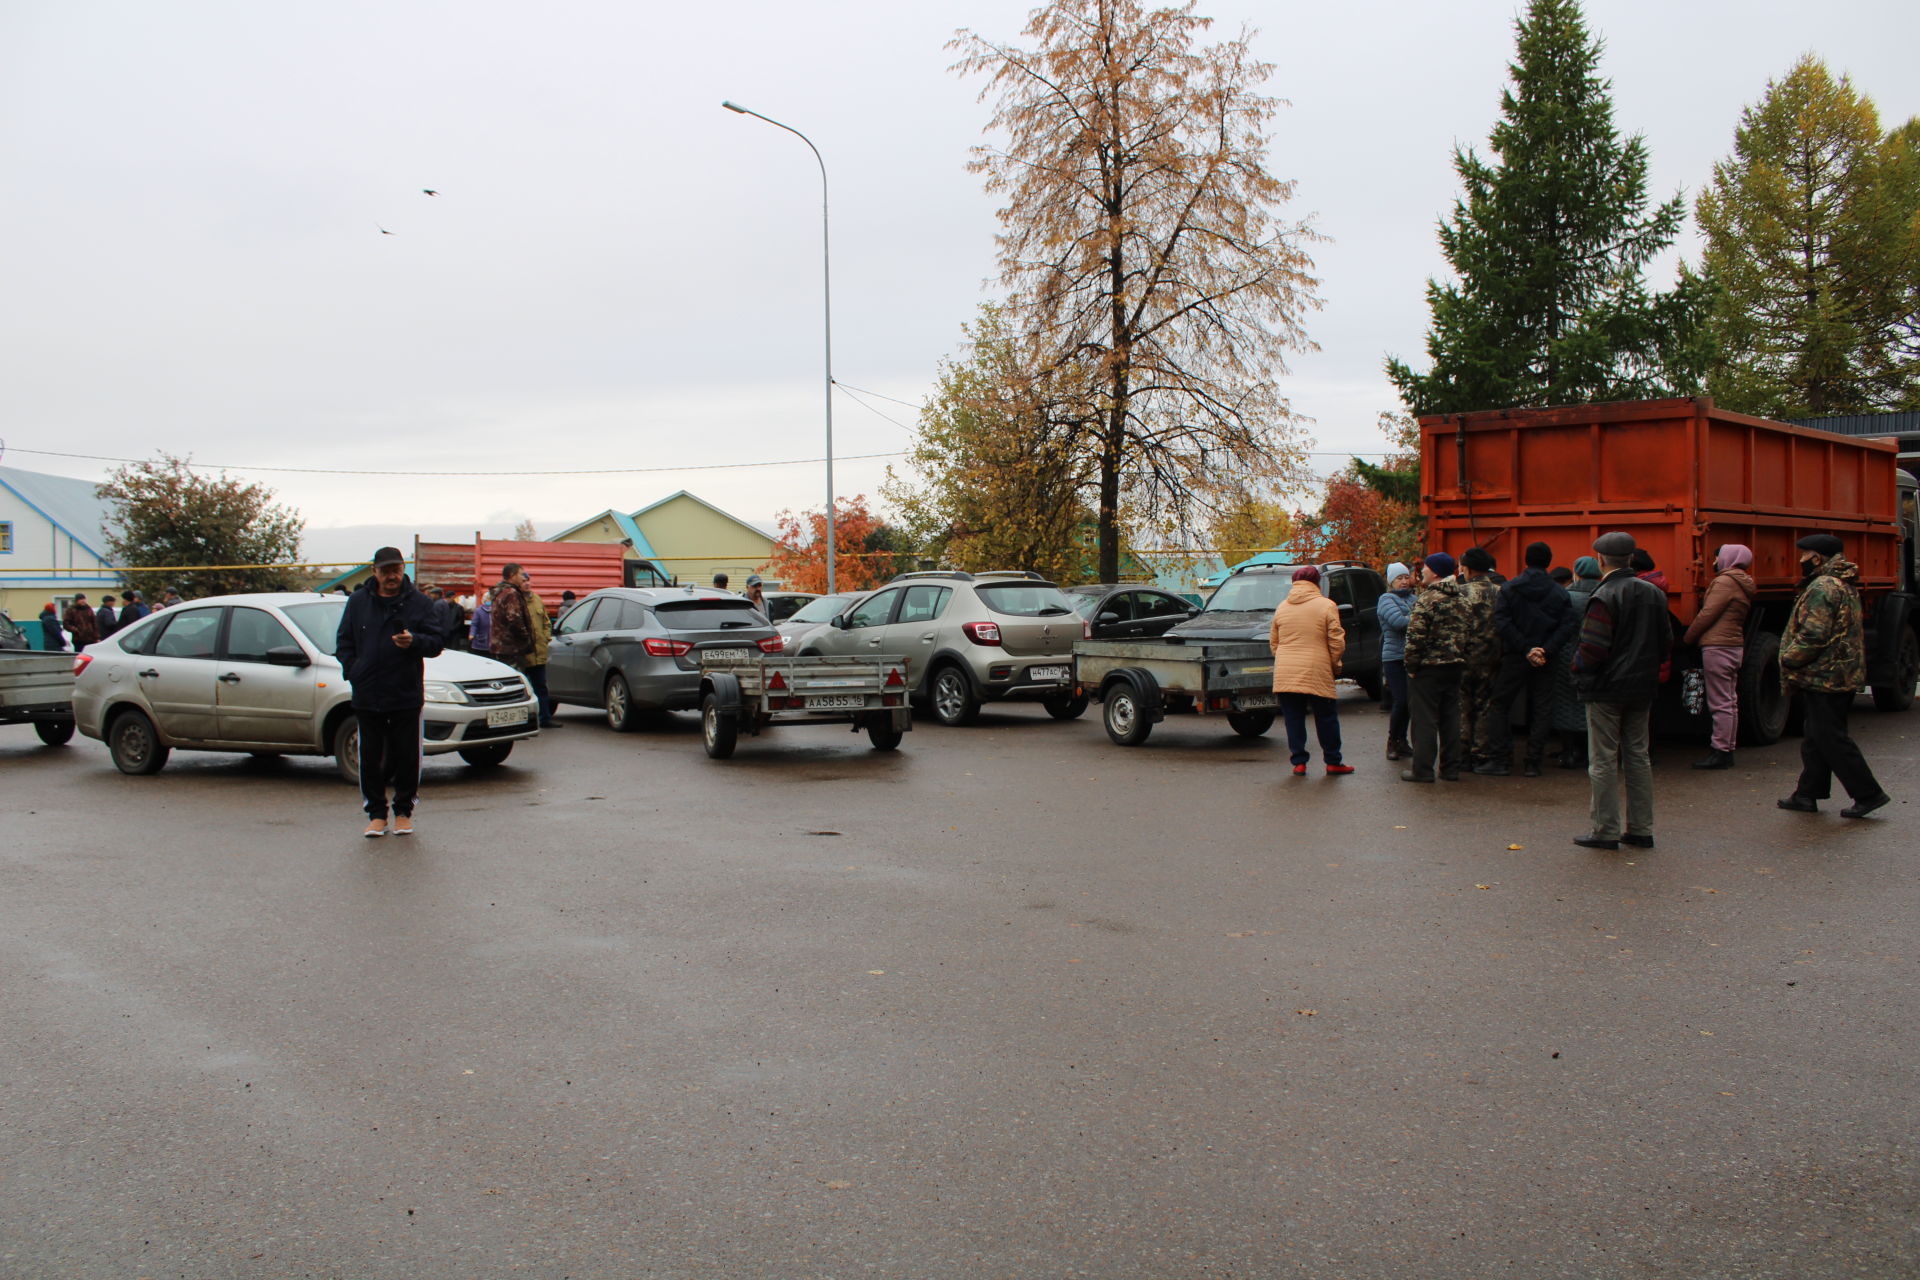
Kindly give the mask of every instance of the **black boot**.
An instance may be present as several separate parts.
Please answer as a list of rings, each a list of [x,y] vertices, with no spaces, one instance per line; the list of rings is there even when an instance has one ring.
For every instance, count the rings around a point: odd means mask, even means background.
[[[1734,763],[1734,753],[1714,750],[1705,757],[1693,763],[1692,768],[1702,770],[1718,770],[1731,768]]]

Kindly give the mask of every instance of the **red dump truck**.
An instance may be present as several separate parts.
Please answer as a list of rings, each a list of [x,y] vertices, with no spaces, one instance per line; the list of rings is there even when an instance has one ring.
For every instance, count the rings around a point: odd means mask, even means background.
[[[1721,544],[1740,543],[1752,548],[1758,597],[1750,617],[1740,687],[1742,740],[1755,745],[1778,740],[1794,710],[1780,689],[1779,640],[1800,583],[1796,540],[1815,531],[1837,534],[1860,571],[1871,693],[1881,710],[1906,710],[1920,680],[1920,599],[1916,577],[1915,477],[1897,467],[1895,445],[1867,438],[1844,436],[1725,411],[1700,398],[1437,415],[1421,418],[1422,504],[1429,548],[1457,555],[1474,544],[1488,548],[1504,569],[1518,570],[1526,544],[1543,540],[1553,546],[1557,563],[1570,565],[1603,531],[1624,530],[1649,552],[1669,582],[1668,601],[1677,632],[1691,621],[1713,576],[1713,558]],[[1661,709],[1664,723],[1681,712],[1676,690]],[[1675,670],[1698,664],[1698,653],[1678,650]]]
[[[572,590],[578,598],[604,587],[669,585],[650,561],[626,559],[624,546],[611,543],[585,543],[488,539],[477,536],[469,545],[415,540],[414,581],[423,588],[438,586],[455,595],[475,594],[499,582],[504,564],[522,564],[551,614],[558,616],[562,592]]]

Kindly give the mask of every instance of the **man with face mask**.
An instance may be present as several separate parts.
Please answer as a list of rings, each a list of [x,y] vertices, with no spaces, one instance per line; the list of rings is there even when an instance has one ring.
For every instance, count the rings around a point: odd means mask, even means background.
[[[1858,568],[1844,558],[1842,540],[1830,534],[1812,534],[1797,541],[1804,583],[1788,621],[1778,657],[1787,694],[1800,693],[1806,715],[1802,751],[1803,770],[1793,794],[1777,801],[1778,808],[1816,813],[1819,801],[1829,798],[1836,774],[1854,803],[1841,811],[1843,817],[1862,818],[1890,802],[1848,732],[1848,716],[1854,696],[1866,683],[1862,612],[1856,587]]]

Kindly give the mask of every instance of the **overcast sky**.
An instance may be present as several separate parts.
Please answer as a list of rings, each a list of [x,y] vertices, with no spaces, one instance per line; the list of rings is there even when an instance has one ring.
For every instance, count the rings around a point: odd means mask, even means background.
[[[916,403],[992,285],[994,206],[964,165],[989,113],[943,47],[957,26],[1016,41],[1030,2],[740,1],[715,6],[596,0],[262,4],[254,0],[0,0],[1,433],[7,466],[99,479],[111,465],[45,451],[134,458],[167,451],[234,467],[333,468],[339,476],[247,470],[307,516],[311,557],[365,553],[324,531],[348,525],[503,530],[526,516],[546,535],[609,506],[633,509],[685,487],[757,524],[825,500],[821,466],[684,470],[823,454],[819,176],[799,139],[719,106],[727,97],[805,131],[824,154],[832,185],[834,372],[872,405],[834,397],[837,491],[876,494],[890,454],[905,446]],[[1315,249],[1325,305],[1307,324],[1321,351],[1296,357],[1281,387],[1323,451],[1381,449],[1374,418],[1397,403],[1379,368],[1385,353],[1422,357],[1425,279],[1441,270],[1433,226],[1455,197],[1454,144],[1483,145],[1497,112],[1518,6],[1497,1],[1301,4],[1202,3],[1221,34],[1254,24],[1257,51],[1278,67],[1268,92],[1292,101],[1274,127],[1270,168],[1299,184],[1292,208],[1331,239]],[[1656,197],[1697,192],[1730,146],[1739,111],[1808,51],[1877,100],[1885,125],[1920,112],[1920,7],[1911,0],[1588,0],[1622,130],[1647,135]],[[431,477],[419,472],[684,468],[626,475]]]

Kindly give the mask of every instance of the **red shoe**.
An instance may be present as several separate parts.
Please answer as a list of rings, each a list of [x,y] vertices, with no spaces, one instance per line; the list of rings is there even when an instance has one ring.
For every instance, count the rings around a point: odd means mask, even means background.
[[[1329,775],[1343,775],[1355,772],[1355,767],[1344,764],[1332,764],[1326,766],[1325,772]]]
[[[1296,764],[1292,766],[1293,776],[1300,777],[1306,776],[1308,767],[1304,764]]]

